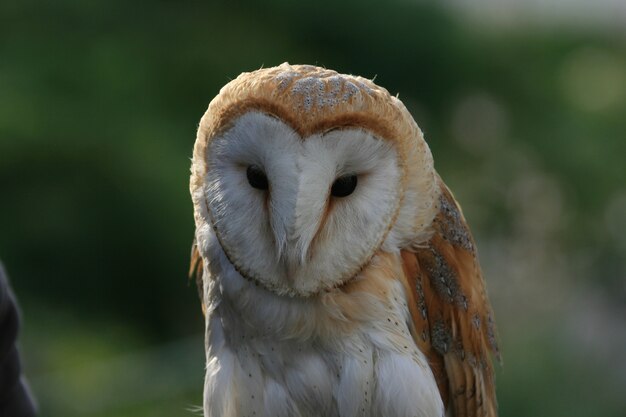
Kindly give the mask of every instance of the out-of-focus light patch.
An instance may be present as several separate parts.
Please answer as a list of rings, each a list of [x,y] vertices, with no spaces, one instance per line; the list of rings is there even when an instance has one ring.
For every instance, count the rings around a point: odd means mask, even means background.
[[[457,103],[453,110],[451,125],[453,137],[462,147],[471,152],[479,154],[494,147],[507,136],[509,123],[507,113],[503,106],[494,98],[486,93],[482,92],[476,94],[470,95],[463,98]]]
[[[546,239],[551,237],[554,233],[564,226],[562,223],[564,219],[563,212],[562,193],[559,185],[556,180],[540,172],[528,172],[519,176],[509,189],[508,198],[508,203],[514,215],[515,225],[520,234],[527,234],[539,239]]]
[[[566,282],[573,279],[573,265],[558,242],[558,233],[565,225],[563,195],[558,181],[537,167],[533,162],[532,157],[521,149],[510,150],[519,156],[520,162],[511,165],[512,177],[505,192],[506,204],[513,224],[509,231],[497,236],[491,236],[479,242],[481,263],[489,286],[489,290],[499,321],[515,328],[529,329],[537,325],[538,318],[549,316],[556,317],[562,314],[571,296],[570,285]]]
[[[626,251],[626,190],[621,190],[612,196],[604,211],[604,217],[605,227],[608,235],[612,237],[622,250]]]
[[[575,52],[563,63],[559,79],[562,91],[566,99],[573,105],[582,111],[591,112],[600,112],[613,109],[626,101],[626,62],[618,56],[607,51],[594,48],[584,48]]]
[[[626,34],[626,3],[622,0],[597,0],[593,1],[583,0],[520,0],[443,0],[443,4],[475,25],[482,30],[490,28],[503,29],[510,29],[534,27],[545,28],[574,28],[579,31],[593,31]]]
[[[558,317],[563,315],[572,297],[572,283],[578,279],[567,255],[554,241],[542,240],[530,235],[522,236],[516,234],[509,236],[502,236],[481,241],[479,251],[482,267],[498,322],[505,323],[513,329],[527,329],[543,325],[541,319],[547,317]]]

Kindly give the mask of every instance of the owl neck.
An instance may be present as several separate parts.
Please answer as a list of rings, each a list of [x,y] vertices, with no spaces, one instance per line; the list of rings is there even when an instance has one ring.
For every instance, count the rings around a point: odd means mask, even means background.
[[[405,324],[408,314],[405,304],[393,301],[406,298],[399,278],[402,271],[400,255],[384,252],[376,253],[369,264],[352,280],[340,287],[309,297],[294,297],[279,295],[244,277],[236,271],[223,252],[219,250],[214,252],[209,262],[211,278],[205,294],[205,304],[207,308],[207,321],[211,315],[218,315],[224,324],[226,332],[246,337],[254,336],[278,338],[282,340],[315,341],[320,342],[331,341],[341,335],[350,335],[365,327],[386,327],[399,321]]]

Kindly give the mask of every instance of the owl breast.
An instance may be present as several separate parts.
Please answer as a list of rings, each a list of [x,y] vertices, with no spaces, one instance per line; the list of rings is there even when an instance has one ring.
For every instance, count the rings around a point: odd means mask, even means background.
[[[443,405],[434,377],[425,357],[415,344],[410,333],[411,325],[404,290],[398,278],[403,272],[399,255],[379,252],[360,274],[346,285],[313,297],[304,298],[280,296],[239,275],[216,242],[208,242],[210,260],[204,295],[207,318],[207,362],[204,403],[205,416],[221,417],[272,416],[324,416],[333,417],[378,416],[443,416]]]

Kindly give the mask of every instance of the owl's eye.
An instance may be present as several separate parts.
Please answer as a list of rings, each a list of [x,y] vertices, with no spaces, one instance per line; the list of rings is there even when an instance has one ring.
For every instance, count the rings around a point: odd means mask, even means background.
[[[249,184],[254,188],[262,190],[267,190],[269,186],[267,177],[265,173],[263,172],[261,168],[255,165],[250,165],[247,169],[246,173]]]
[[[331,195],[338,197],[345,197],[353,193],[357,185],[357,175],[354,174],[350,174],[337,178],[332,185],[331,190]]]

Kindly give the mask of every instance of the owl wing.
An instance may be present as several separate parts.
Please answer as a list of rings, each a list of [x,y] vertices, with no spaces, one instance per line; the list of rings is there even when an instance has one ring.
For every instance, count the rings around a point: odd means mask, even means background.
[[[426,244],[415,250],[402,250],[402,256],[413,327],[413,336],[419,348],[426,354],[438,384],[446,408],[452,408],[454,417],[497,417],[493,368],[490,351],[500,359],[495,333],[493,315],[486,293],[485,285],[478,260],[474,241],[458,204],[442,180],[438,178],[441,189],[439,212],[434,221],[434,235]]]

